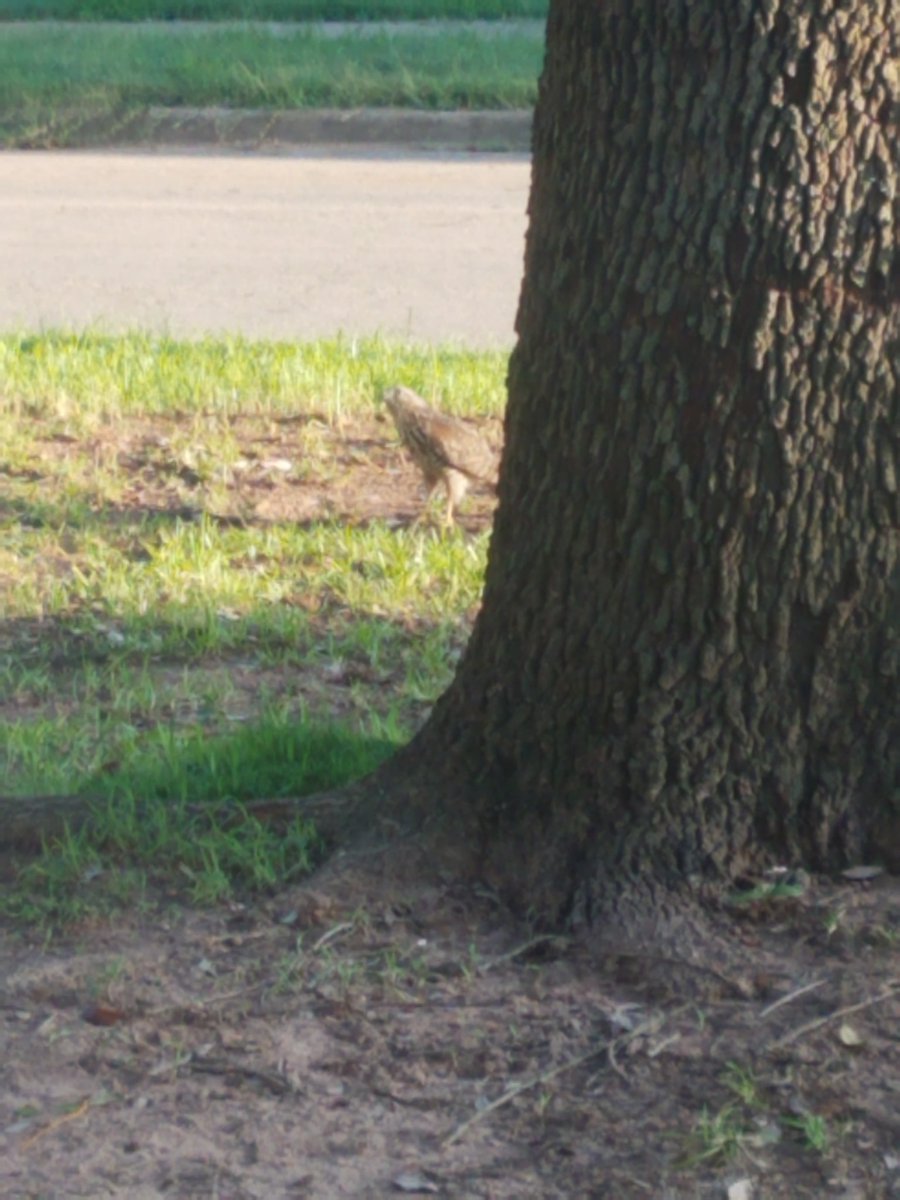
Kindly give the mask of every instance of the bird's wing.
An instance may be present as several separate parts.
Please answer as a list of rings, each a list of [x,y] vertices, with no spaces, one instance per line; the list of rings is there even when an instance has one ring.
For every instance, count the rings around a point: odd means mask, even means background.
[[[446,466],[459,471],[473,479],[486,482],[497,482],[498,460],[496,453],[479,433],[461,420],[430,410],[426,415],[424,411],[416,415],[426,429],[430,439],[439,452]]]

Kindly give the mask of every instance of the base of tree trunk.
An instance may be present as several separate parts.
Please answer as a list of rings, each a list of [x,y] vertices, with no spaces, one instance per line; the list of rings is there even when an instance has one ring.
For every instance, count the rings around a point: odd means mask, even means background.
[[[370,776],[343,788],[303,797],[266,798],[246,805],[244,810],[277,829],[300,816],[314,821],[330,853],[309,883],[317,892],[380,907],[416,894],[417,889],[450,882],[487,889],[496,896],[500,908],[538,933],[561,932],[574,936],[597,962],[624,982],[639,980],[657,995],[748,996],[771,984],[772,972],[744,942],[739,927],[720,907],[721,888],[672,881],[667,887],[649,872],[636,877],[603,863],[599,853],[592,862],[576,863],[563,843],[546,837],[547,830],[520,821],[506,830],[479,826],[476,799],[463,783],[423,767],[423,758],[406,749]],[[0,798],[0,853],[26,854],[90,821],[96,797],[58,796]]]

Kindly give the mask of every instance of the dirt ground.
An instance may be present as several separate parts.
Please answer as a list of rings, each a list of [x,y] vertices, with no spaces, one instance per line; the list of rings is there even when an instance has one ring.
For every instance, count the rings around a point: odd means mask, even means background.
[[[669,995],[641,984],[641,961],[594,964],[575,946],[514,925],[490,895],[442,881],[404,892],[390,886],[364,897],[335,885],[298,889],[258,904],[192,912],[171,902],[151,917],[133,913],[44,947],[7,928],[0,935],[0,1191],[4,1197],[371,1198],[407,1194],[510,1200],[528,1197],[667,1198],[883,1198],[900,1196],[898,885],[883,876],[866,882],[815,882],[799,901],[747,909],[733,933],[760,956],[759,998],[748,1000],[702,987]]]
[[[575,943],[542,935],[512,919],[488,891],[437,877],[412,886],[355,874],[352,862],[288,893],[210,910],[187,909],[175,895],[158,895],[154,906],[74,930],[47,946],[23,929],[0,925],[0,1195],[11,1200],[80,1197],[360,1200],[406,1194],[493,1200],[535,1198],[788,1200],[825,1197],[874,1200],[900,1196],[900,883],[885,876],[810,881],[785,898],[764,897],[729,911],[731,936],[759,966],[751,999],[712,976],[660,987],[667,970],[640,958],[595,962]],[[241,453],[224,475],[203,481],[204,464],[179,459],[166,420],[124,422],[96,434],[96,462],[111,455],[132,480],[121,501],[129,511],[207,511],[225,521],[414,519],[421,507],[418,478],[382,420],[358,419],[340,428],[312,417],[295,420],[240,419],[232,429]],[[489,521],[493,499],[476,493],[467,503],[462,523],[473,532]],[[305,446],[310,463],[331,464],[322,477],[288,477],[278,464],[301,459]],[[49,472],[55,458],[84,451],[71,440],[49,438],[41,450]]]
[[[423,515],[424,494],[421,474],[401,447],[389,416],[383,410],[370,417],[355,415],[333,421],[316,412],[274,417],[243,415],[229,418],[226,430],[240,452],[236,460],[224,464],[216,450],[177,447],[183,422],[178,416],[119,420],[114,428],[98,429],[90,440],[94,456],[111,457],[131,481],[123,496],[123,505],[130,510],[196,516],[204,514],[222,522],[259,526],[279,522],[303,523],[328,520],[357,526],[380,520],[395,526],[407,526]],[[496,499],[490,489],[474,484],[456,517],[457,524],[472,533],[484,530],[490,523]],[[502,444],[501,419],[488,417],[476,423],[480,432],[497,452]],[[73,445],[49,438],[42,447],[48,458],[73,452]],[[444,490],[437,491],[443,505]]]

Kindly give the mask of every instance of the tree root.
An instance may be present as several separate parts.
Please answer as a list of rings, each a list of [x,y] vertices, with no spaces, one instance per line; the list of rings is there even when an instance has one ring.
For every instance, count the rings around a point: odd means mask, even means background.
[[[0,851],[12,851],[26,854],[39,852],[44,844],[64,835],[67,829],[77,830],[86,823],[99,799],[88,795],[67,795],[21,796],[16,797],[0,796]]]
[[[99,811],[116,801],[87,793],[34,796],[0,796],[0,851],[27,854],[38,853],[43,846],[71,832],[77,832],[87,826]],[[375,797],[355,784],[350,787],[303,796],[282,797],[252,801],[234,810],[234,823],[238,823],[247,814],[266,824],[285,827],[298,816],[312,820],[325,841],[333,842],[358,824],[364,802],[375,803]],[[224,824],[230,823],[226,816]]]

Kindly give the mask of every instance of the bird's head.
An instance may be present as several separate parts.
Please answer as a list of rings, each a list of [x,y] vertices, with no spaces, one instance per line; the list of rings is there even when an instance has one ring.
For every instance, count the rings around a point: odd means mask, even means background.
[[[429,407],[426,401],[411,389],[401,385],[396,385],[384,391],[383,398],[384,403],[395,418],[400,414],[416,411],[428,411]]]

